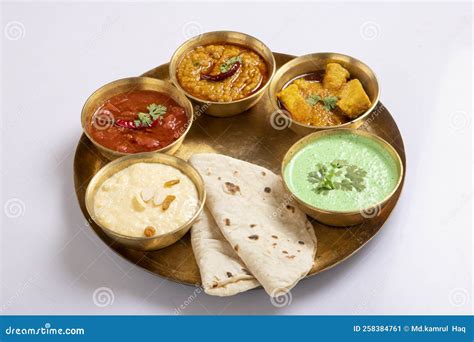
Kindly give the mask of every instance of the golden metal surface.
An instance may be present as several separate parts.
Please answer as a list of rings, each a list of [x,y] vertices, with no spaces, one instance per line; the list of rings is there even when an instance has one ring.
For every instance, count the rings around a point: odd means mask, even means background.
[[[90,181],[86,190],[85,199],[85,205],[89,215],[94,221],[107,235],[118,243],[126,247],[138,250],[147,251],[151,251],[167,247],[180,239],[183,235],[187,233],[202,211],[205,201],[206,195],[204,182],[198,171],[189,164],[181,159],[173,156],[160,153],[149,152],[130,155],[117,159],[107,164],[98,171]],[[103,183],[114,174],[136,163],[157,163],[169,165],[179,170],[187,176],[193,182],[196,187],[198,195],[198,205],[196,212],[190,220],[183,225],[169,232],[151,237],[132,237],[120,234],[100,224],[96,219],[94,213],[94,204],[95,194]]]
[[[377,79],[375,73],[364,63],[353,57],[336,53],[315,53],[298,57],[293,59],[278,69],[269,87],[269,95],[274,111],[279,112],[291,121],[290,129],[301,135],[309,134],[319,130],[324,130],[336,128],[358,128],[376,107],[378,103],[380,91]],[[357,78],[362,84],[372,104],[368,110],[354,120],[340,125],[330,126],[315,126],[303,124],[293,120],[286,115],[285,111],[281,110],[278,103],[276,94],[290,81],[299,76],[325,69],[326,65],[333,62],[339,63],[349,71],[352,78]]]
[[[131,154],[116,151],[105,147],[95,142],[86,129],[86,125],[98,108],[107,100],[116,95],[135,90],[150,90],[165,93],[185,109],[188,119],[188,123],[184,132],[180,137],[169,145],[152,152],[157,152],[169,154],[174,154],[181,145],[185,137],[189,131],[194,120],[193,111],[193,107],[190,101],[168,81],[159,80],[155,78],[145,77],[130,77],[111,82],[97,89],[86,101],[83,107],[81,115],[81,122],[84,132],[87,136],[96,146],[101,153],[107,158],[111,160]]]
[[[196,113],[196,120],[176,156],[186,159],[195,152],[216,152],[256,163],[279,173],[282,160],[287,151],[301,136],[288,129],[280,130],[274,129],[270,123],[273,108],[266,95],[258,104],[246,113],[228,118],[218,118]],[[131,262],[151,272],[181,283],[200,284],[199,270],[195,261],[188,234],[174,244],[166,248],[151,252],[142,252],[123,247],[110,238],[90,219],[85,206],[85,190],[91,178],[107,161],[84,134],[78,144],[74,164],[75,189],[82,210],[96,234],[111,248]],[[401,185],[377,216],[361,224],[347,228],[338,228],[324,225],[315,221],[313,224],[318,238],[318,248],[315,263],[309,275],[313,275],[336,265],[351,256],[369,241],[381,228],[396,204],[402,189]],[[391,144],[397,150],[406,171],[404,146],[397,125],[386,108],[380,102],[371,115],[366,118],[360,129],[376,134]],[[168,65],[166,64],[146,72],[145,76],[168,79]],[[275,53],[277,68],[295,57],[293,56]]]
[[[395,187],[392,192],[381,201],[368,208],[362,208],[356,211],[345,211],[347,212],[323,210],[301,200],[292,192],[285,181],[284,182],[287,191],[291,193],[301,208],[305,213],[323,224],[332,226],[345,227],[364,223],[368,217],[376,216],[386,205],[398,190],[403,178],[403,163],[398,153],[388,142],[376,135],[363,130],[349,129],[333,129],[316,132],[306,136],[296,142],[288,151],[284,157],[281,166],[281,174],[283,174],[286,167],[295,154],[304,147],[316,140],[324,136],[332,135],[346,132],[352,134],[366,137],[379,143],[390,155],[397,164],[398,179]]]
[[[270,49],[263,43],[259,40],[249,35],[243,33],[230,31],[216,31],[205,33],[192,38],[181,45],[174,53],[169,64],[169,76],[174,85],[196,104],[200,105],[203,111],[210,115],[218,117],[227,117],[242,113],[256,104],[262,97],[269,85],[276,69],[276,64],[275,59]],[[185,53],[198,46],[207,45],[213,43],[224,43],[240,45],[251,49],[260,54],[267,63],[269,73],[269,77],[266,83],[255,93],[245,98],[239,100],[228,102],[216,102],[203,100],[192,95],[182,88],[176,77],[177,67]]]

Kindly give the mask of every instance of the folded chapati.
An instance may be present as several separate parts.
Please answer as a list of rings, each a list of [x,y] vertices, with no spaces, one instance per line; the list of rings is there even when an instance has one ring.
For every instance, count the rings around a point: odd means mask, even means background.
[[[210,295],[221,296],[230,296],[260,286],[258,282],[251,274],[231,246],[223,236],[207,208],[205,208],[198,220],[193,226],[191,232],[191,241],[194,254],[200,270],[202,283],[205,292]]]
[[[251,273],[260,283],[270,296],[278,296],[287,292],[301,279],[307,275],[313,264],[316,251],[316,238],[313,227],[307,219],[305,214],[296,207],[290,194],[286,192],[281,178],[269,170],[256,165],[219,154],[204,153],[193,155],[189,161],[203,176],[207,193],[207,206],[221,232]]]

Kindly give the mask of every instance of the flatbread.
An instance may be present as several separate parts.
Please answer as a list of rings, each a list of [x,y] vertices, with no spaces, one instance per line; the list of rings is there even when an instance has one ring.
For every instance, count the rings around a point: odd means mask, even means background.
[[[261,284],[269,295],[274,297],[286,293],[301,279],[306,276],[312,267],[316,251],[316,237],[312,226],[303,212],[297,208],[292,196],[286,192],[281,178],[266,168],[219,154],[203,153],[193,155],[189,161],[203,176],[207,193],[207,206],[223,235],[237,253],[249,270]]]
[[[205,207],[202,213],[198,220],[193,226],[191,232],[191,241],[194,254],[200,270],[202,283],[205,293],[217,296],[230,296],[260,286],[259,282],[252,276],[244,264],[221,233],[208,209]]]

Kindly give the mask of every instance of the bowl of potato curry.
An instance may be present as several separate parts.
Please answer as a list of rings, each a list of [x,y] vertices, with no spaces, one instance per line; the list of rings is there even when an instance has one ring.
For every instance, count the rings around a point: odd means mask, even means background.
[[[379,88],[377,79],[373,71],[364,63],[352,57],[335,53],[316,53],[295,58],[281,67],[274,76],[269,89],[269,96],[276,112],[282,117],[289,121],[288,126],[294,131],[301,134],[308,134],[318,130],[343,127],[350,128],[355,128],[359,127],[376,106],[379,98]]]

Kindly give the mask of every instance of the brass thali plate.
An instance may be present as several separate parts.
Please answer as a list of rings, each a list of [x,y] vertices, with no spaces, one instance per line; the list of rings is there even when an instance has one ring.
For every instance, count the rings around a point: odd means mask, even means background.
[[[267,168],[279,174],[282,159],[288,149],[301,137],[289,129],[278,129],[277,125],[272,125],[272,107],[266,93],[258,104],[245,113],[233,117],[221,118],[195,113],[197,118],[182,145],[175,155],[186,160],[195,152],[214,152],[249,161]],[[200,285],[200,274],[191,247],[189,233],[176,243],[166,248],[151,252],[142,252],[126,248],[113,241],[91,219],[85,207],[85,194],[88,183],[95,173],[108,162],[83,133],[77,147],[74,163],[74,175],[75,189],[81,209],[95,233],[113,250],[131,262],[151,272],[177,282],[196,285]],[[404,178],[401,185],[389,202],[380,212],[374,212],[375,217],[367,219],[363,224],[346,228],[330,227],[314,221],[313,225],[318,239],[316,260],[309,275],[313,275],[336,265],[351,256],[369,241],[380,230],[398,201],[403,186]],[[401,157],[405,171],[406,161],[403,141],[394,119],[385,107],[380,103],[360,128],[375,134],[392,144]],[[147,72],[143,75],[165,80],[169,80],[168,63]],[[295,57],[287,54],[273,53],[278,67]]]

